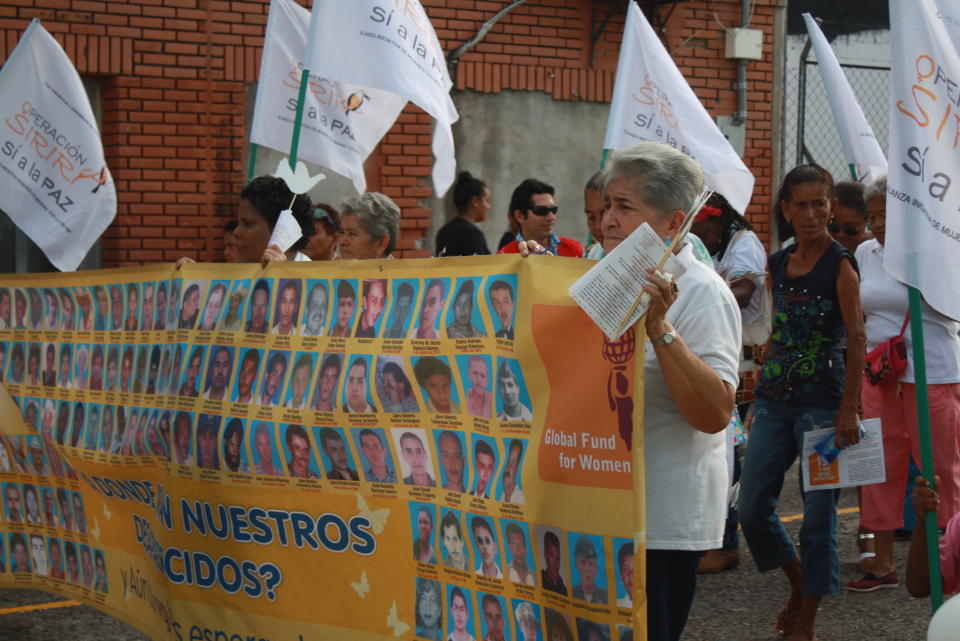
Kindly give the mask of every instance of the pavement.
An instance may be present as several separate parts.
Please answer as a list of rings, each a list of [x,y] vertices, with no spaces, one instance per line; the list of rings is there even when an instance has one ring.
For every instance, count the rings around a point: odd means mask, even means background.
[[[701,577],[696,598],[682,641],[774,641],[778,638],[773,628],[774,621],[788,594],[786,579],[777,571],[761,574],[757,572],[745,543],[741,538],[741,561],[738,569]],[[846,592],[823,600],[818,619],[818,633],[821,641],[923,641],[931,614],[929,600],[911,598],[902,584],[899,588],[863,594]],[[77,605],[24,612],[23,607],[64,600],[37,590],[2,589],[0,593],[0,641],[58,641],[62,639],[81,641],[149,641],[135,629],[92,608]],[[856,539],[859,514],[856,507],[856,492],[845,489],[841,495],[839,525],[841,581],[845,583],[860,577]],[[799,532],[801,507],[795,468],[785,484],[780,511],[795,538]],[[904,576],[908,542],[897,542],[895,551],[901,580]]]

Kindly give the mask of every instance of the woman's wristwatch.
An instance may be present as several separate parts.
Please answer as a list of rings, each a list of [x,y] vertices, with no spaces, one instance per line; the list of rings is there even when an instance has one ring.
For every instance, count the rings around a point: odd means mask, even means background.
[[[672,343],[676,340],[678,336],[677,332],[675,328],[672,328],[664,334],[659,338],[650,338],[651,343],[655,346],[661,346],[668,345]]]

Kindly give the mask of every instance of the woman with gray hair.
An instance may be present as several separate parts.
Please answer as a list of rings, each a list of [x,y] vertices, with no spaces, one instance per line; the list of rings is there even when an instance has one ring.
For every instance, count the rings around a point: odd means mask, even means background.
[[[341,257],[345,259],[366,259],[389,258],[396,247],[399,237],[400,209],[389,197],[381,193],[370,192],[346,199],[341,202],[341,226],[340,249]]]
[[[732,292],[714,270],[695,257],[691,242],[670,244],[676,257],[687,270],[671,283],[650,269],[645,290],[652,298],[645,320],[646,333],[644,407],[647,524],[646,583],[648,590],[648,637],[650,641],[673,641],[680,638],[694,597],[698,561],[703,551],[721,546],[726,512],[727,480],[724,433],[734,407],[741,339],[741,314]],[[665,144],[646,142],[614,153],[601,177],[606,208],[602,223],[603,246],[607,255],[642,224],[647,223],[663,241],[674,240],[688,211],[704,186],[703,172],[694,160]],[[620,434],[630,447],[630,434]]]

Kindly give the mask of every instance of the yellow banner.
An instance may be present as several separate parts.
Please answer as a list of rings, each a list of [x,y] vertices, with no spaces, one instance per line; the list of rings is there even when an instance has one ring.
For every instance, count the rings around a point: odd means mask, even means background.
[[[540,257],[475,258],[254,265],[189,265],[179,272],[164,266],[79,273],[0,276],[0,486],[0,587],[38,587],[96,606],[158,640],[244,641],[250,639],[476,639],[602,641],[644,637],[642,561],[634,579],[634,537],[642,545],[642,442],[636,418],[642,412],[642,389],[633,354],[644,338],[631,332],[611,344],[567,295],[568,286],[590,267],[586,261]]]

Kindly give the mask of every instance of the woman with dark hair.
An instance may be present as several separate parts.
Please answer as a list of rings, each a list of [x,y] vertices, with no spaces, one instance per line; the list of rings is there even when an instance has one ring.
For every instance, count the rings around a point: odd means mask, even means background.
[[[314,232],[307,244],[302,251],[313,261],[333,260],[339,257],[339,250],[338,245],[341,232],[339,212],[329,204],[323,203],[317,203],[313,211],[314,219]]]
[[[382,366],[380,375],[379,388],[381,400],[385,412],[396,413],[414,413],[419,411],[410,381],[400,365],[396,362],[390,361]]]
[[[854,256],[828,233],[834,184],[829,172],[816,165],[801,165],[787,174],[778,194],[778,206],[795,230],[797,243],[772,255],[767,262],[774,304],[772,333],[757,390],[755,414],[741,480],[739,514],[744,533],[759,571],[781,568],[790,583],[790,594],[774,625],[778,633],[795,641],[816,639],[815,618],[822,597],[839,592],[839,561],[836,535],[838,490],[822,490],[804,493],[803,522],[800,532],[801,556],[775,511],[785,476],[801,451],[805,432],[830,425],[834,426],[838,448],[850,447],[860,441],[857,413],[864,356],[865,336],[858,269]],[[847,346],[845,359],[841,348],[845,339]]]
[[[453,200],[458,215],[440,229],[436,237],[436,256],[455,256],[486,255],[490,254],[483,232],[475,224],[484,221],[490,208],[490,191],[484,182],[474,177],[468,172],[464,171],[459,174],[453,190]]]

